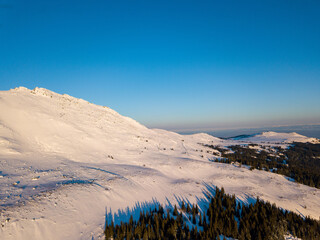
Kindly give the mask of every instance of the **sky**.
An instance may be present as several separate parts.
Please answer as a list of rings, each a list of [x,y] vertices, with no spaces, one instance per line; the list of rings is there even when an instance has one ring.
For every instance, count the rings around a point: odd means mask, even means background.
[[[123,115],[131,117],[149,127],[173,130],[212,129],[219,129],[320,123],[320,1],[297,0],[278,1],[187,1],[132,1],[112,0],[62,1],[58,0],[36,1],[0,0],[0,90],[7,90],[20,86],[30,88],[41,87],[87,100],[93,103],[110,107]]]

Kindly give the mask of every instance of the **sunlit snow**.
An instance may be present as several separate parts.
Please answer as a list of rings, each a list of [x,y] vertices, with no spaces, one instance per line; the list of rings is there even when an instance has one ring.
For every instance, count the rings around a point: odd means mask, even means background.
[[[212,162],[214,150],[203,146],[206,144],[224,146],[239,144],[256,143],[263,145],[287,147],[293,141],[308,142],[318,142],[317,139],[305,137],[295,133],[282,133],[268,132],[246,138],[225,140],[205,134],[185,135],[158,129],[149,129],[130,118],[122,116],[110,108],[96,105],[67,95],[61,95],[42,88],[31,90],[22,87],[0,92],[0,222],[0,239],[92,239],[103,239],[103,230],[106,214],[111,212],[113,216],[125,218],[136,209],[148,207],[150,203],[175,204],[182,199],[198,204],[208,186],[224,187],[227,193],[235,194],[239,200],[249,202],[258,196],[262,199],[275,203],[280,207],[319,219],[320,213],[320,190],[290,181],[283,176],[268,172],[255,170],[251,171],[244,167]]]

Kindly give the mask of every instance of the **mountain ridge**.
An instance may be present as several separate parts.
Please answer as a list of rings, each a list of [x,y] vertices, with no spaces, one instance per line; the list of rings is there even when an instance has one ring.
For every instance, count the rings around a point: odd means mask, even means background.
[[[209,148],[204,145],[215,145],[223,148],[231,145],[257,143],[265,147],[280,146],[285,148],[291,144],[289,136],[283,135],[285,141],[281,142],[277,139],[267,142],[263,139],[256,138],[243,141],[220,139],[203,133],[191,135],[183,135],[160,129],[149,129],[128,117],[124,117],[110,108],[97,105],[65,95],[58,94],[42,88],[31,90],[22,87],[18,89],[0,92],[0,190],[0,207],[1,239],[83,239],[102,239],[106,208],[115,213],[135,208],[138,203],[157,201],[164,204],[175,204],[180,198],[196,204],[203,197],[205,186],[213,185],[225,188],[226,192],[236,195],[238,199],[247,203],[257,196],[276,204],[283,208],[316,218],[320,217],[320,190],[289,181],[283,176],[269,172],[255,170],[251,171],[246,168],[211,161],[219,158],[218,151]]]

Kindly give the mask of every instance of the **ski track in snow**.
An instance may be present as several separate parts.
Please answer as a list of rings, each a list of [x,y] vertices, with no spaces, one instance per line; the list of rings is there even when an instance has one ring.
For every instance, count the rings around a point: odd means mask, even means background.
[[[159,129],[148,129],[130,118],[124,117],[109,108],[95,105],[67,95],[61,95],[45,89],[38,88],[31,90],[22,87],[0,93],[0,239],[103,239],[104,220],[113,218],[116,222],[128,220],[131,214],[137,217],[142,209],[148,209],[160,203],[168,207],[181,202],[198,203],[200,208],[206,204],[205,195],[214,191],[214,186],[224,187],[227,193],[236,195],[238,200],[248,204],[254,202],[256,197],[272,202],[285,209],[318,219],[320,215],[320,190],[289,181],[286,177],[268,172],[255,170],[249,172],[248,168],[208,161],[213,158],[212,151],[200,144],[218,145],[222,147],[229,145],[255,143],[266,146],[279,146],[286,147],[294,141],[307,142],[318,142],[318,140],[293,133],[288,134],[270,132],[246,138],[224,140],[203,134],[185,136]]]

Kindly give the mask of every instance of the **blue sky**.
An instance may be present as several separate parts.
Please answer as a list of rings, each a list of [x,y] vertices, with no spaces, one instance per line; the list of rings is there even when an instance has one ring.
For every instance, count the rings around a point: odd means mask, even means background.
[[[0,0],[0,90],[7,90],[21,85],[29,88],[43,87],[59,93],[64,93],[87,100],[94,103],[111,107],[123,115],[129,116],[150,127],[158,127],[170,129],[208,129],[320,123],[320,1],[181,1],[108,1],[104,0],[86,1],[20,1]]]

